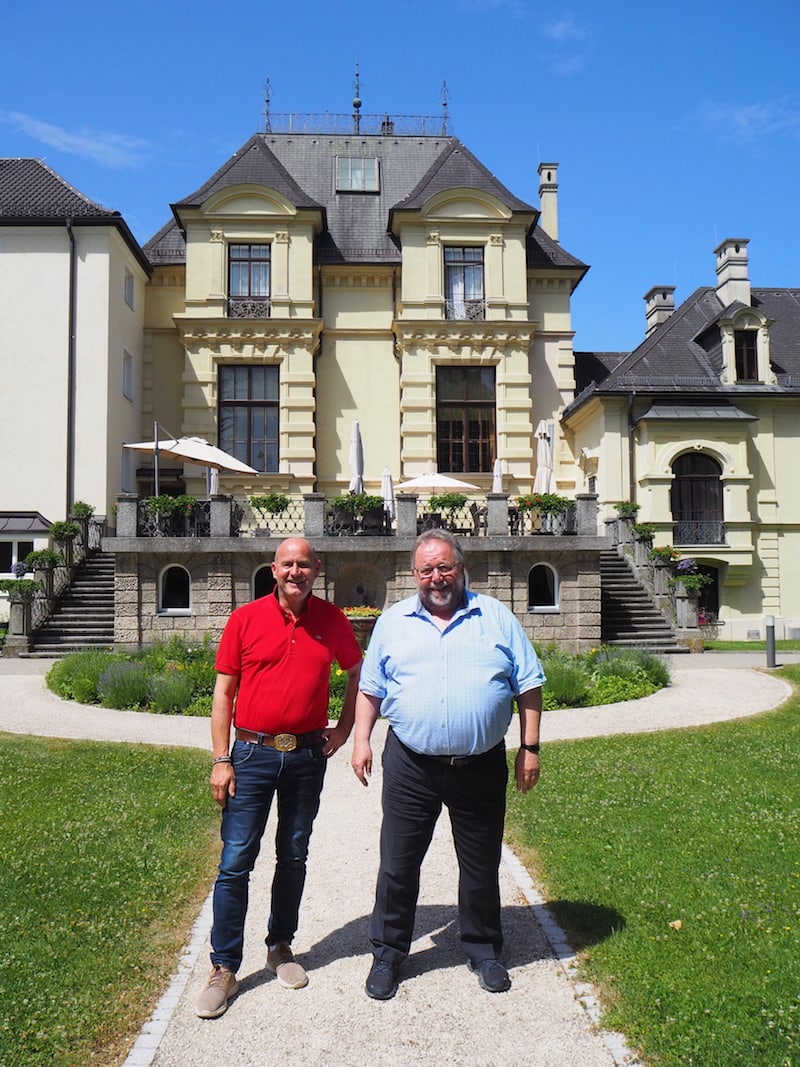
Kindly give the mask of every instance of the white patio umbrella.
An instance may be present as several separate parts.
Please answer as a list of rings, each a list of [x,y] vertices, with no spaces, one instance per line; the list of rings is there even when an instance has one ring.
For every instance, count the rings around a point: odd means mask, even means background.
[[[398,485],[397,490],[416,489],[430,489],[455,490],[459,489],[476,490],[480,488],[476,485],[456,479],[448,475],[435,472],[416,477]]]
[[[498,456],[495,460],[493,466],[493,477],[491,491],[494,494],[503,494],[503,478],[501,462]]]
[[[217,447],[210,444],[204,439],[197,437],[179,437],[144,442],[126,443],[124,447],[134,450],[153,453],[155,478],[154,483],[155,494],[158,495],[159,459],[163,456],[211,468],[237,473],[258,474],[258,471]]]
[[[540,420],[535,432],[537,440],[537,463],[533,488],[533,493],[554,493],[556,489],[556,484],[553,471],[553,459],[549,425],[546,420]]]
[[[364,493],[364,454],[359,422],[355,420],[352,426],[350,441],[349,456],[350,477],[349,491],[355,493]]]
[[[392,475],[388,467],[385,467],[382,474],[381,487],[381,494],[384,500],[383,508],[390,519],[394,519],[395,515],[395,495]]]

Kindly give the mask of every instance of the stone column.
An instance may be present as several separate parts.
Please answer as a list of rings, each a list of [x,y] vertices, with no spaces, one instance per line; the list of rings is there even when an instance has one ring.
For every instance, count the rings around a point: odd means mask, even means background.
[[[125,494],[118,497],[117,502],[116,537],[137,537],[137,528],[138,496]]]
[[[577,494],[576,499],[576,533],[580,536],[598,536],[598,499],[596,494]]]

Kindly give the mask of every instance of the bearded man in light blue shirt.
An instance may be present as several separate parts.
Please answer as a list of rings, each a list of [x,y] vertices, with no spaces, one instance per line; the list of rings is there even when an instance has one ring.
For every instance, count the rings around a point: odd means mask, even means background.
[[[392,606],[378,618],[364,661],[357,700],[352,767],[364,786],[372,773],[371,733],[379,714],[391,725],[383,754],[381,857],[370,936],[374,960],[365,987],[369,997],[389,1000],[397,990],[399,968],[410,949],[422,864],[443,804],[448,808],[459,866],[459,927],[468,965],[485,991],[500,992],[510,989],[510,978],[499,958],[502,947],[499,876],[508,774],[504,739],[510,723],[515,699],[519,709],[520,745],[515,764],[515,784],[524,793],[538,782],[541,688],[545,680],[539,659],[515,616],[495,598],[465,590],[464,558],[458,542],[446,531],[435,529],[420,535],[411,558],[417,594]]]

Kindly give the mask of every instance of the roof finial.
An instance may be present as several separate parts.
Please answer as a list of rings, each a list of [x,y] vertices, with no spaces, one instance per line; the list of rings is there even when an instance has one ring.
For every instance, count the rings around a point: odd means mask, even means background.
[[[264,94],[264,104],[265,126],[265,130],[267,133],[271,132],[270,113],[270,95],[271,87],[269,79],[267,78],[265,83]]]
[[[354,115],[353,113],[354,131],[357,135],[360,131],[360,110],[362,103],[360,98],[359,69],[358,57],[356,55],[355,76],[355,84],[354,82],[355,95],[353,101]]]
[[[448,124],[447,113],[448,100],[449,96],[445,80],[442,84],[442,136],[447,136],[447,128]]]

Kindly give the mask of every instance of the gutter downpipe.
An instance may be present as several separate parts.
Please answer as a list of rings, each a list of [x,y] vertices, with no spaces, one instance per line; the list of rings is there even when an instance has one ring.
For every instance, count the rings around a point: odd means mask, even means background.
[[[635,394],[634,388],[628,398],[628,434],[629,456],[629,500],[635,504],[635,451],[634,432],[633,409]]]
[[[76,243],[72,225],[72,218],[66,218],[65,222],[70,245],[69,260],[69,281],[67,393],[66,458],[66,509],[65,516],[69,517],[74,500],[75,484],[75,410],[76,404],[75,389],[76,367],[76,272],[77,265]]]

